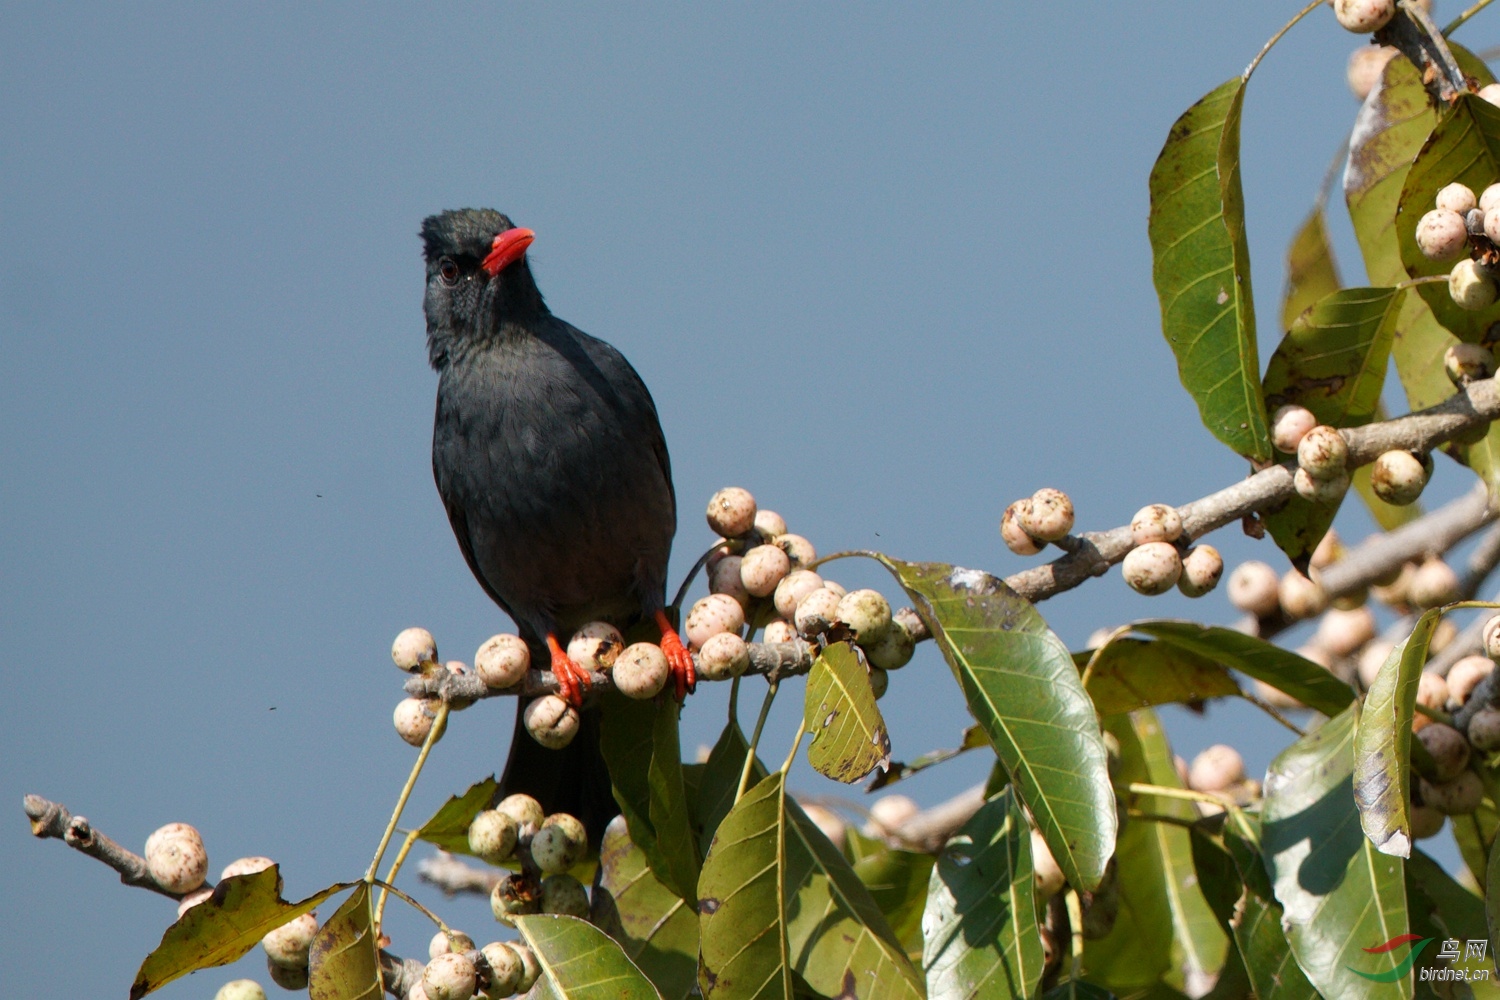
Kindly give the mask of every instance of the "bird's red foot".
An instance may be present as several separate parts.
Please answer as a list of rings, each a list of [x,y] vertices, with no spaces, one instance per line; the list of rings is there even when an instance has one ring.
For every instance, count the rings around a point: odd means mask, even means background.
[[[675,695],[678,701],[682,701],[688,693],[696,689],[696,667],[692,656],[671,624],[664,611],[656,611],[655,619],[661,631],[660,647],[665,655],[672,673]]]
[[[581,707],[583,692],[590,686],[589,673],[569,657],[554,635],[548,634],[545,640],[550,653],[550,669],[559,686],[559,695],[575,707]]]

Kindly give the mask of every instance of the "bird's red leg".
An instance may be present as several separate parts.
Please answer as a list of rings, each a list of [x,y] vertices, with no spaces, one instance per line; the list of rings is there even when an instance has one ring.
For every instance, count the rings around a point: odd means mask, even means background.
[[[559,695],[575,707],[581,706],[583,690],[590,685],[588,672],[571,660],[554,635],[549,633],[546,637],[546,644],[550,653],[550,669],[559,685]]]
[[[667,659],[673,676],[676,699],[682,701],[687,693],[696,689],[696,669],[692,655],[685,646],[663,610],[658,610],[654,615],[661,632],[660,646]]]

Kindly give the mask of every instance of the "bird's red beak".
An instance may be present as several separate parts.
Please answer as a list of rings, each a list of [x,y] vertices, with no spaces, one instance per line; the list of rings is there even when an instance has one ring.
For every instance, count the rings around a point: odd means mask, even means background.
[[[535,238],[533,230],[521,228],[513,228],[497,234],[493,241],[491,251],[482,263],[482,267],[493,277],[522,257]]]

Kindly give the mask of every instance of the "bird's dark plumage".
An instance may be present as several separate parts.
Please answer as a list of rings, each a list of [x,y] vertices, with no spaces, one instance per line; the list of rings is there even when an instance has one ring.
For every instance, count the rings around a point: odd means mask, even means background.
[[[439,376],[433,443],[434,476],[463,556],[483,588],[515,621],[540,666],[549,654],[557,671],[555,637],[564,644],[578,626],[602,618],[622,627],[664,608],[667,563],[676,520],[668,454],[654,403],[639,375],[616,349],[550,314],[523,254],[532,237],[495,210],[467,209],[430,216],[422,226],[427,276],[425,298],[429,359]],[[583,729],[566,751],[548,751],[529,739],[519,717],[503,785],[538,797],[549,811],[572,811],[595,830],[615,812],[597,746],[597,710],[586,710]]]

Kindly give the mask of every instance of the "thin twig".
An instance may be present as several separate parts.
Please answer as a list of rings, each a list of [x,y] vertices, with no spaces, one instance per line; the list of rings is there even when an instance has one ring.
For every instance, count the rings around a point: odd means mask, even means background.
[[[150,875],[144,858],[126,849],[94,828],[86,818],[72,815],[66,807],[37,795],[27,794],[23,801],[23,808],[30,820],[32,832],[36,837],[60,839],[69,846],[104,863],[118,873],[123,884],[149,890],[179,901],[184,894],[173,892],[159,885]]]
[[[1443,37],[1449,37],[1460,27],[1476,14],[1490,4],[1493,0],[1479,0],[1442,29]]]

